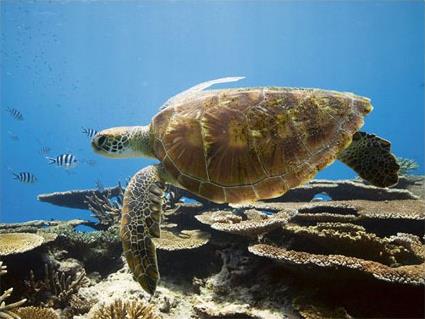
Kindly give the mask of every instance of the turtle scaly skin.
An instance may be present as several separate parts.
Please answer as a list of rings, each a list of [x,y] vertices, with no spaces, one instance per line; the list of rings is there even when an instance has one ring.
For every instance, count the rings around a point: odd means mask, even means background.
[[[183,188],[216,203],[241,203],[278,197],[290,189],[311,180],[319,171],[337,159],[341,160],[374,185],[384,187],[397,183],[399,166],[390,151],[390,143],[376,136],[358,131],[363,124],[363,117],[373,109],[369,99],[352,94],[314,89],[286,88],[247,88],[203,91],[213,84],[236,81],[242,78],[236,77],[214,80],[199,84],[167,101],[148,126],[111,128],[100,132],[92,139],[92,146],[96,152],[109,157],[122,157],[145,156],[157,158],[161,163],[143,169],[134,175],[125,191],[120,230],[125,256],[136,280],[151,294],[155,292],[159,277],[155,248],[152,238],[160,237],[160,223],[165,182]]]

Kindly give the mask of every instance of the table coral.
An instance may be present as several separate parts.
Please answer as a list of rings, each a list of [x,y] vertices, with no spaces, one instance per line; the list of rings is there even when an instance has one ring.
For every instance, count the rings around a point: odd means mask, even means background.
[[[29,233],[2,233],[0,236],[0,256],[4,256],[23,253],[32,250],[37,247],[41,246],[45,241],[43,237],[35,234]]]

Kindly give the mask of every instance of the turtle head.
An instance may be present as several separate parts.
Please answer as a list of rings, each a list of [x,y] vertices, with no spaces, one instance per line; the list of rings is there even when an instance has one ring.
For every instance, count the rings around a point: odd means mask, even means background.
[[[95,152],[102,155],[113,158],[145,157],[154,157],[151,146],[150,131],[150,126],[133,126],[131,127],[116,127],[103,130],[97,133],[92,140],[91,144]]]

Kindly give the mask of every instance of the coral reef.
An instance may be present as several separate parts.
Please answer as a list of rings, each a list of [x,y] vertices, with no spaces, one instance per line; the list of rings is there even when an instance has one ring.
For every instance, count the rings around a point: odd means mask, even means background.
[[[91,211],[96,221],[75,220],[69,221],[34,221],[16,224],[0,224],[0,234],[28,233],[37,237],[41,245],[24,253],[4,255],[10,271],[2,277],[2,285],[16,288],[9,300],[12,305],[24,297],[28,298],[28,304],[37,307],[52,307],[59,317],[67,319],[114,318],[131,318],[140,306],[155,309],[153,316],[166,319],[183,318],[348,318],[352,317],[399,318],[415,318],[424,316],[425,256],[424,239],[425,203],[422,188],[424,177],[403,176],[394,188],[382,189],[367,185],[360,181],[336,181],[316,180],[292,190],[280,198],[268,201],[239,205],[217,205],[179,189],[170,187],[167,191],[160,238],[153,239],[157,248],[161,280],[155,296],[148,296],[133,278],[123,258],[117,225],[123,188],[110,191],[82,190],[41,196],[42,200],[70,207],[82,207]],[[94,231],[87,232],[78,231],[80,225],[92,227]],[[9,310],[15,315],[19,311],[15,308]],[[328,193],[328,198],[315,195]]]
[[[29,306],[31,307],[22,307],[18,309],[16,313],[20,318],[21,319],[59,319],[59,317],[57,313],[51,308],[35,307]]]
[[[32,233],[36,233],[43,230],[50,229],[57,227],[61,228],[68,227],[74,228],[81,225],[86,225],[88,226],[92,224],[86,220],[72,219],[74,220],[62,221],[48,220],[50,221],[42,220],[37,220],[29,221],[21,223],[0,224],[0,233],[8,233],[13,232],[22,233],[27,232]]]
[[[19,315],[16,312],[17,309],[26,302],[26,299],[22,299],[16,302],[10,303],[11,304],[6,304],[6,299],[10,297],[11,296],[13,292],[13,288],[10,288],[2,293],[0,296],[0,318],[3,319],[20,319]],[[5,265],[4,266],[2,261],[0,261],[0,277],[6,274],[7,272],[7,268]]]
[[[330,255],[314,254],[305,252],[295,251],[264,244],[260,244],[249,247],[249,251],[256,255],[273,259],[282,263],[307,266],[306,270],[310,267],[332,268],[335,272],[344,268],[368,274],[377,279],[396,283],[416,285],[424,285],[425,281],[424,277],[425,267],[424,263],[413,265],[405,265],[397,267],[391,267],[374,261],[353,257],[349,257],[341,255]]]
[[[163,250],[171,251],[180,250],[188,250],[200,247],[208,243],[211,234],[197,230],[184,230],[178,233],[173,232],[165,230],[161,230],[161,237],[153,239],[155,244],[158,249]]]
[[[87,197],[90,197],[94,195],[99,197],[106,196],[118,196],[122,193],[122,189],[121,185],[117,185],[117,186],[101,190],[97,189],[81,190],[75,190],[63,192],[58,192],[47,194],[42,194],[38,195],[37,199],[42,202],[45,202],[60,206],[81,209],[89,209],[89,205],[87,202]]]
[[[86,202],[88,206],[88,209],[92,212],[92,216],[96,218],[99,222],[96,229],[106,229],[114,225],[117,225],[121,216],[121,212],[123,193],[122,188],[117,195],[113,196],[111,191],[109,190],[105,193],[101,193],[100,195],[96,193],[92,193],[86,196]],[[112,197],[118,198],[115,201],[111,200]]]
[[[87,315],[89,319],[161,319],[155,312],[153,306],[142,302],[133,300],[131,301],[124,301],[120,299],[115,299],[112,303],[108,304],[102,304],[98,306],[99,307]]]
[[[78,273],[74,276],[68,275],[63,272],[58,271],[54,269],[50,269],[46,264],[44,278],[41,280],[37,280],[33,272],[30,273],[30,277],[26,284],[28,288],[28,292],[27,292],[30,303],[34,304],[39,303],[46,307],[59,308],[65,308],[69,303],[73,295],[76,294],[81,287],[88,285],[89,282],[84,271]]]
[[[397,162],[400,167],[399,172],[400,175],[410,175],[411,173],[419,168],[419,164],[414,160],[400,157],[397,157]]]
[[[34,249],[42,245],[46,240],[41,236],[29,233],[4,233],[0,235],[0,256],[4,256],[23,253]]]
[[[212,229],[238,235],[253,237],[272,231],[281,227],[289,221],[292,217],[296,215],[296,210],[279,211],[272,215],[267,215],[254,209],[244,211],[239,217],[230,211],[209,211],[194,217],[200,222],[211,226]]]

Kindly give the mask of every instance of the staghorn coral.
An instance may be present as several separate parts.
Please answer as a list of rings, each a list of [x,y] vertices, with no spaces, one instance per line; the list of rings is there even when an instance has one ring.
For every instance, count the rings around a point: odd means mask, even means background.
[[[33,271],[30,272],[30,278],[25,283],[28,289],[27,292],[28,298],[32,304],[40,303],[44,306],[56,308],[65,308],[69,303],[73,295],[77,293],[80,288],[88,285],[89,281],[84,271],[78,273],[74,276],[68,275],[62,272],[50,268],[46,263],[43,280],[38,280],[36,279]]]
[[[210,234],[203,232],[199,230],[183,230],[177,234],[174,232],[163,230],[161,230],[161,238],[154,238],[153,240],[157,248],[161,250],[173,251],[180,250],[188,250],[197,248],[203,246],[209,242]]]
[[[29,306],[31,307],[23,307],[19,308],[16,312],[20,319],[59,319],[59,317],[57,313],[51,308],[35,307]]]
[[[400,167],[399,172],[400,175],[411,175],[413,171],[417,170],[419,168],[419,164],[414,160],[401,157],[397,157],[397,162]]]
[[[425,280],[424,276],[425,270],[425,265],[423,259],[420,264],[409,265],[405,265],[397,267],[390,267],[375,261],[366,260],[359,258],[341,255],[328,255],[318,254],[296,251],[265,244],[258,244],[249,247],[249,251],[255,255],[269,258],[284,264],[293,265],[302,265],[310,267],[316,267],[336,270],[343,269],[351,270],[372,276],[377,279],[401,284],[414,285],[425,285]]]
[[[11,296],[13,292],[13,288],[10,288],[2,293],[0,296],[0,318],[3,319],[20,319],[20,318],[16,312],[16,308],[20,307],[22,305],[26,302],[26,298],[19,301],[10,304],[6,304],[5,300]],[[4,262],[0,261],[0,277],[8,272],[7,271],[7,267],[2,263]]]
[[[111,191],[109,190],[105,193],[98,194],[94,192],[86,196],[86,202],[88,206],[88,209],[92,212],[92,216],[98,219],[99,222],[96,229],[106,229],[114,225],[119,224],[119,220],[121,216],[121,205],[123,197],[123,190],[121,189],[120,193],[115,196],[111,196]],[[119,200],[113,201],[111,200],[112,197],[115,197]]]
[[[23,253],[31,250],[42,245],[44,242],[44,238],[38,235],[33,234],[29,233],[4,233],[0,235],[0,256],[4,256]]]
[[[134,301],[117,299],[111,303],[100,305],[97,309],[89,314],[88,318],[91,319],[160,319],[160,315],[157,315],[153,305],[149,305],[144,302],[140,301]]]

